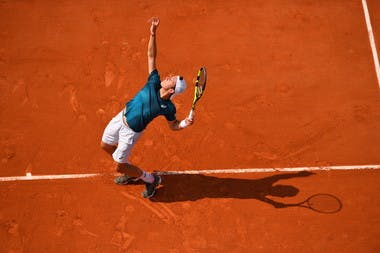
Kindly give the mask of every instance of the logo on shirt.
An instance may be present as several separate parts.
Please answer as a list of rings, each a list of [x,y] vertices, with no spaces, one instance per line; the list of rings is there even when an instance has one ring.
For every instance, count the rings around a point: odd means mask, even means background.
[[[165,109],[166,107],[167,109],[167,105],[165,105],[161,104],[161,106],[160,104],[161,108]]]

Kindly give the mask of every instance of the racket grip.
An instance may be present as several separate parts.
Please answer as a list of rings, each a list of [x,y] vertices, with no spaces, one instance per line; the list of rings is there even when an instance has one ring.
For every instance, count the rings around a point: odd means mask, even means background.
[[[194,110],[192,109],[189,114],[188,118],[190,119],[194,119]]]

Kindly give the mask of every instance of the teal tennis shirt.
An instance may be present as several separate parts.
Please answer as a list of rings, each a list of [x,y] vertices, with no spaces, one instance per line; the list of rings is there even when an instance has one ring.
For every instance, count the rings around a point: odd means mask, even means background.
[[[140,132],[144,130],[151,121],[155,118],[161,115],[165,116],[168,121],[172,121],[176,119],[176,109],[173,103],[169,100],[165,100],[161,99],[159,91],[161,87],[160,77],[157,70],[155,70],[150,73],[147,82],[143,88],[137,93],[133,99],[126,103],[126,110],[125,114],[127,122],[130,128],[136,132]]]

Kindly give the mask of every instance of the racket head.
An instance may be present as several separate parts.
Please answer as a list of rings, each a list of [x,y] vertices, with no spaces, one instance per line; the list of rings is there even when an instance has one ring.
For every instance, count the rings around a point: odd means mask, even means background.
[[[206,87],[207,79],[207,72],[205,67],[201,67],[198,71],[197,76],[195,83],[195,89],[193,102],[192,107],[193,111],[194,110],[196,102],[201,98],[203,94]]]
[[[340,211],[341,210],[343,206],[340,200],[335,196],[331,194],[323,193],[320,193],[312,195],[304,202],[307,204],[307,207],[314,211],[321,213],[330,214],[336,213]]]
[[[202,96],[204,91],[206,87],[207,79],[207,72],[205,67],[201,67],[198,72],[197,77],[196,83],[197,97],[201,97]]]

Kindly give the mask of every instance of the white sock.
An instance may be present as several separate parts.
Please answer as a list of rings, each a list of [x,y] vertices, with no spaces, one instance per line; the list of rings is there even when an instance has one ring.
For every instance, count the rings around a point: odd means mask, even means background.
[[[143,171],[143,173],[141,177],[139,178],[141,179],[145,182],[149,183],[153,183],[155,179],[153,175],[151,173]]]

